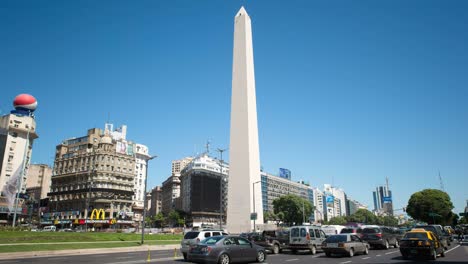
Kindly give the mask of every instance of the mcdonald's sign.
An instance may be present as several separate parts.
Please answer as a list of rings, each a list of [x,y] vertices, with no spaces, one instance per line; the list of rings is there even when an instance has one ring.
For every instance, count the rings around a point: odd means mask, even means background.
[[[93,209],[92,213],[91,214],[90,219],[95,219],[93,218],[100,219],[104,220],[105,218],[105,213],[103,209]]]

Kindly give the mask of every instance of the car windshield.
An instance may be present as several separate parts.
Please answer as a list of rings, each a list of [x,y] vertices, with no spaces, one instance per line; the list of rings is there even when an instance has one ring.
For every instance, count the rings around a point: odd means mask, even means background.
[[[325,240],[325,242],[330,243],[346,242],[347,240],[347,236],[345,235],[333,235],[329,237]]]
[[[413,238],[414,240],[414,238],[419,239],[427,239],[428,237],[427,238],[427,233],[417,232],[419,233],[414,232],[416,233],[409,232],[408,234],[407,232],[404,238],[408,238],[409,239]]]
[[[212,236],[214,237],[210,237],[205,239],[201,241],[201,244],[212,245],[216,244],[219,240],[223,239],[223,236]]]
[[[196,238],[199,234],[201,232],[195,232],[191,231],[191,232],[186,233],[184,237],[184,239],[192,239]]]

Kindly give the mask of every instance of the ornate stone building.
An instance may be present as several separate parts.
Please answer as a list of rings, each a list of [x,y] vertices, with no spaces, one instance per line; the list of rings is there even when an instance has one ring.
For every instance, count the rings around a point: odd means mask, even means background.
[[[132,207],[134,194],[135,160],[132,147],[127,146],[123,151],[123,144],[133,144],[116,140],[111,137],[111,132],[107,129],[103,132],[98,128],[89,129],[87,136],[66,140],[56,147],[56,152],[52,180],[49,205],[50,209],[49,219],[59,219],[60,223],[81,224],[89,222],[95,217],[104,220],[108,219],[129,220],[133,217]],[[91,215],[92,209],[102,210],[99,216]],[[73,219],[82,219],[86,221],[79,222]],[[120,222],[129,225],[129,221],[125,222]]]

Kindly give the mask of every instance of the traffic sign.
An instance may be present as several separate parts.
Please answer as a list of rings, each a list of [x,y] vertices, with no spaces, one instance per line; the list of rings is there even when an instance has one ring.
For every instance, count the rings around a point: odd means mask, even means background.
[[[250,216],[250,220],[257,220],[257,213],[251,213]]]

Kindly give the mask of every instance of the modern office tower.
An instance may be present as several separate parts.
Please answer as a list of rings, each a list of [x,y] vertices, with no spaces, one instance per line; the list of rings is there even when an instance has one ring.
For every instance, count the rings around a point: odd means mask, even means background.
[[[151,191],[151,196],[149,214],[150,216],[154,216],[161,212],[162,212],[162,190],[161,186],[155,186]]]
[[[282,196],[291,194],[296,195],[308,200],[313,204],[313,196],[312,198],[312,202],[309,196],[308,190],[310,187],[302,183],[289,180],[280,176],[275,175],[263,172],[261,174],[261,185],[262,195],[261,197],[263,206],[263,210],[269,212],[274,212],[273,204],[273,200],[274,200]],[[308,221],[309,216],[307,216]]]
[[[329,184],[324,184],[324,192],[332,195],[335,199],[335,200],[338,199],[339,203],[339,205],[336,201],[335,203],[337,203],[334,209],[334,216],[345,216],[346,214],[346,202],[345,204],[346,198],[346,194],[343,189],[334,187]]]
[[[15,108],[11,113],[0,117],[0,212],[0,223],[7,224],[7,215],[14,212],[15,207],[17,213],[21,213],[21,207],[23,200],[22,198],[15,204],[17,192],[25,193],[26,189],[26,177],[31,159],[33,142],[38,136],[36,132],[36,122],[34,116],[34,111],[37,105],[37,101],[33,96],[26,94],[21,94],[15,98],[13,104]]]
[[[384,215],[393,215],[392,193],[389,189],[387,184],[387,186],[380,186],[376,187],[376,191],[373,192],[374,210],[377,214]]]
[[[55,220],[54,223],[79,225],[100,224],[102,228],[108,227],[112,224],[127,225],[133,224],[134,210],[134,191],[136,172],[135,144],[125,140],[126,130],[118,131],[112,131],[112,125],[107,124],[104,131],[98,128],[89,129],[86,136],[65,140],[56,147],[49,205],[51,213],[44,214],[44,222]],[[116,218],[118,221],[108,221]]]
[[[191,161],[181,172],[181,194],[182,210],[188,214],[187,224],[199,227],[215,227],[224,226],[226,218],[226,206],[229,166],[226,162],[221,165],[220,160],[211,157],[204,153]]]
[[[29,195],[34,201],[38,202],[42,199],[47,198],[47,195],[50,190],[52,172],[52,168],[46,164],[31,164],[28,171],[26,181],[26,190]]]
[[[230,232],[235,233],[247,232],[256,229],[255,223],[263,223],[263,211],[261,198],[254,201],[253,196],[261,197],[261,189],[259,184],[261,179],[260,172],[260,164],[258,134],[255,83],[252,38],[251,21],[243,6],[235,16],[234,31],[234,38],[232,84],[231,109],[230,146],[230,166],[227,219],[227,228]]]
[[[319,223],[323,222],[326,218],[325,219],[326,205],[326,197],[324,193],[320,190],[317,188],[313,188],[314,198],[314,204],[315,208],[314,213],[314,223]]]

